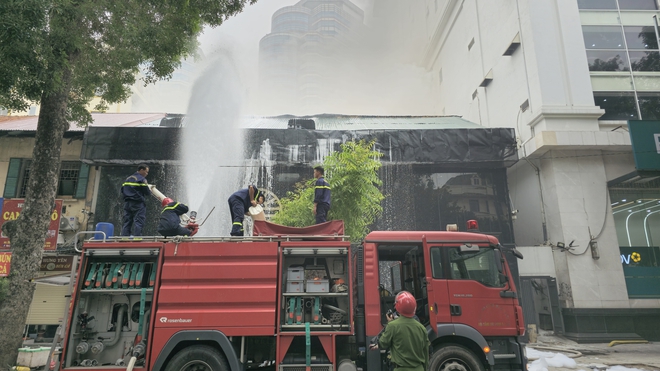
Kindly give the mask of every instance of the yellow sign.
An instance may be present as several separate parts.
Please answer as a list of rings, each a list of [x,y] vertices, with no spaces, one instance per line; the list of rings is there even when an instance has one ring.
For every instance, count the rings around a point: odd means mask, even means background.
[[[11,262],[11,253],[9,252],[0,252],[0,277],[6,277],[9,275]]]

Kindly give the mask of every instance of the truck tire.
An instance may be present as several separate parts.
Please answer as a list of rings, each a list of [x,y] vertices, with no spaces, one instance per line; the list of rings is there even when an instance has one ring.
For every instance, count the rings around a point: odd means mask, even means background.
[[[468,349],[464,347],[456,345],[450,345],[438,349],[431,355],[429,365],[429,371],[485,371],[484,365],[474,353]]]
[[[164,371],[230,371],[230,368],[226,359],[220,352],[211,346],[203,345],[198,345],[185,348],[177,353],[168,363]]]

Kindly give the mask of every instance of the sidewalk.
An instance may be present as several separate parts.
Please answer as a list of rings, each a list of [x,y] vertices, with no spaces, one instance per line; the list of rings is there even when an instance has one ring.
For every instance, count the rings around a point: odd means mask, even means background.
[[[546,356],[545,362],[530,362],[530,371],[541,371],[545,368],[549,371],[568,370],[584,370],[588,371],[593,369],[604,370],[609,369],[613,371],[625,371],[625,369],[660,370],[660,342],[644,344],[623,344],[609,347],[607,343],[585,344],[579,344],[567,339],[542,332],[538,337],[537,344],[527,344],[528,348],[541,347],[548,347],[553,349],[538,349],[538,351],[544,352],[559,353],[572,358],[576,363],[575,367],[566,367],[571,362],[560,362],[566,357],[557,357],[559,367],[553,367],[552,356]],[[579,356],[575,357],[575,351],[580,352]],[[612,366],[624,366],[620,368]]]

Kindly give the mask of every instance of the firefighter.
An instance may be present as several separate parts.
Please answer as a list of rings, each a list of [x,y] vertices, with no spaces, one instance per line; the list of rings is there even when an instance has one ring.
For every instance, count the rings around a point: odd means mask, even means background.
[[[198,225],[193,222],[189,222],[185,228],[180,225],[180,216],[188,212],[189,209],[187,205],[177,202],[170,198],[165,198],[162,202],[163,209],[160,218],[157,230],[159,233],[165,237],[180,236],[194,236],[198,231]]]
[[[121,233],[122,236],[141,236],[143,227],[146,219],[146,198],[151,194],[146,178],[149,172],[149,167],[145,164],[139,164],[137,172],[128,177],[121,186],[121,191],[124,201],[123,225]]]
[[[244,232],[243,223],[244,217],[248,211],[249,207],[264,203],[265,197],[263,193],[254,185],[250,185],[248,188],[239,190],[232,194],[228,200],[232,222],[232,228],[230,234],[232,236],[243,236]]]
[[[313,208],[313,213],[315,217],[316,224],[327,222],[327,214],[330,208],[331,192],[329,183],[324,180],[324,168],[320,166],[316,166],[314,169],[314,177],[317,179],[315,183],[315,194]]]
[[[416,300],[412,294],[406,291],[401,291],[395,298],[395,308],[399,315],[395,320],[393,314],[388,313],[387,316],[388,323],[383,332],[378,339],[378,343],[371,346],[370,350],[381,348],[390,350],[391,360],[396,369],[404,369],[407,371],[426,371],[428,367],[429,353],[429,348],[430,344],[426,329],[419,321],[415,319],[416,305]]]

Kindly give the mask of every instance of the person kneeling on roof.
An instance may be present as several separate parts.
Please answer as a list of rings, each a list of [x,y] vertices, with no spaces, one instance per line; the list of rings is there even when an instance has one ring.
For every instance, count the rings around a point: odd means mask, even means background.
[[[160,218],[157,230],[159,233],[165,237],[180,236],[194,236],[198,231],[199,227],[197,223],[189,222],[184,228],[180,224],[181,220],[180,216],[188,212],[189,210],[188,206],[182,203],[176,202],[170,198],[165,198],[162,202],[163,209]]]

